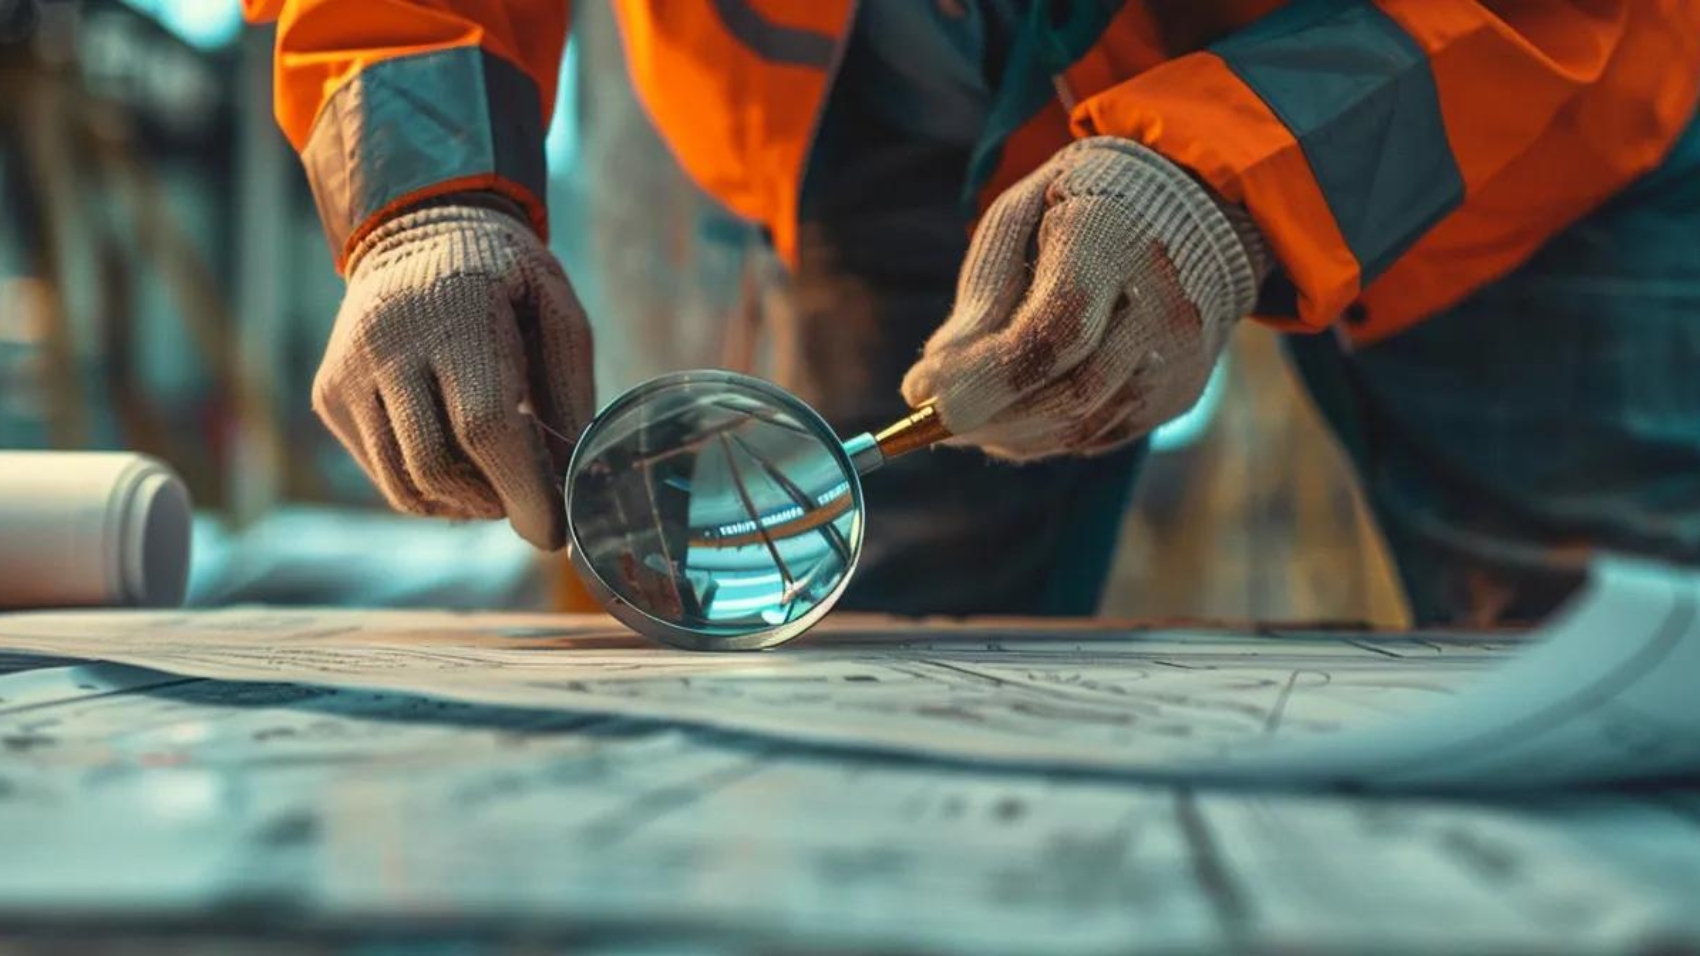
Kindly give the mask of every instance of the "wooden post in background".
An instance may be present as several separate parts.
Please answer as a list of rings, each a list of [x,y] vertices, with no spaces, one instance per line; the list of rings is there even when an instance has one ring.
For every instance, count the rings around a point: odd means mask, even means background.
[[[1121,544],[1102,612],[1115,617],[1199,617],[1270,620],[1346,620],[1393,626],[1407,619],[1392,567],[1346,459],[1288,366],[1276,334],[1251,322],[1242,323],[1231,346],[1231,375],[1214,423],[1194,447],[1153,459],[1124,525]]]

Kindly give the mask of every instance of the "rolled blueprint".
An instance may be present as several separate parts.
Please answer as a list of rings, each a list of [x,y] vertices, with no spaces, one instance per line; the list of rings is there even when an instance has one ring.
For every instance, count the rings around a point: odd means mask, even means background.
[[[160,461],[133,453],[0,452],[0,608],[45,608],[79,606],[173,607],[182,603],[186,591],[190,550],[191,510],[186,488],[174,471]]]

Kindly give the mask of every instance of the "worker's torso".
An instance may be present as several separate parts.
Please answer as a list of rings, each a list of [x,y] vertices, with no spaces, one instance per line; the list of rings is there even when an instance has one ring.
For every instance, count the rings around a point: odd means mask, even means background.
[[[1180,56],[1199,51],[1278,8],[1287,0],[815,0],[620,0],[616,6],[631,75],[641,99],[684,170],[729,210],[767,227],[780,254],[795,265],[803,182],[827,99],[843,69],[853,30],[876,49],[872,68],[852,68],[845,82],[883,87],[850,92],[885,101],[887,121],[931,137],[973,138],[961,191],[966,209],[980,208],[1071,140],[1070,113],[1075,105]],[[1420,311],[1403,307],[1409,284],[1425,282],[1422,269],[1410,269],[1367,286],[1347,332],[1369,342],[1421,319]],[[1468,229],[1454,229],[1447,256],[1493,258],[1496,243],[1473,241]],[[1447,129],[1452,145],[1492,152],[1494,129]],[[1647,95],[1631,69],[1603,78],[1632,100]],[[1518,182],[1478,184],[1478,192],[1513,195]],[[1560,117],[1559,122],[1587,125],[1581,115]]]
[[[1279,5],[1282,0],[1146,0],[1125,5],[1007,0],[823,0],[806,4],[767,0],[626,0],[618,5],[620,25],[637,91],[688,175],[734,212],[768,226],[784,255],[793,249],[801,182],[826,97],[835,84],[852,29],[874,30],[885,71],[861,71],[856,79],[889,85],[874,92],[940,136],[975,135],[979,158],[964,187],[983,197],[997,193],[1069,141],[1067,106],[1183,52],[1193,51]],[[919,92],[922,102],[898,102],[904,94]],[[955,107],[953,116],[937,116],[936,109]]]

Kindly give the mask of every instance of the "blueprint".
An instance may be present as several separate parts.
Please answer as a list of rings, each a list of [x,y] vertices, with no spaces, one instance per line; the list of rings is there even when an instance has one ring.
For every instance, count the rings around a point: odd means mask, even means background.
[[[681,722],[795,742],[976,764],[1126,774],[1158,778],[1426,788],[1499,788],[1666,777],[1700,771],[1700,699],[1688,689],[1700,666],[1700,585],[1693,574],[1645,563],[1609,559],[1570,609],[1542,631],[1520,636],[1399,635],[1341,632],[1182,631],[1023,622],[916,623],[839,616],[799,643],[768,653],[712,655],[649,647],[601,617],[239,609],[210,612],[75,612],[0,616],[0,648],[118,662],[200,677],[387,689],[458,700]]]
[[[0,950],[18,926],[149,928],[245,929],[275,943],[291,934],[437,930],[461,938],[508,931],[533,944],[487,951],[1107,953],[1691,952],[1700,937],[1700,792],[1677,789],[1471,798],[1260,791],[880,759],[648,721],[287,683],[223,682],[106,663],[0,673]],[[228,939],[195,948],[171,937],[157,952],[232,952]]]

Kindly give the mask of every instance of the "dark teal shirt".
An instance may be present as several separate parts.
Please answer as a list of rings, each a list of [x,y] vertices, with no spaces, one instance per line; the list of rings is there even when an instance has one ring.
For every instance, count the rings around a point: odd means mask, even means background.
[[[861,0],[852,44],[839,78],[838,95],[857,97],[862,107],[894,128],[921,139],[964,147],[973,146],[984,127],[1003,61],[1020,15],[1031,0]]]

